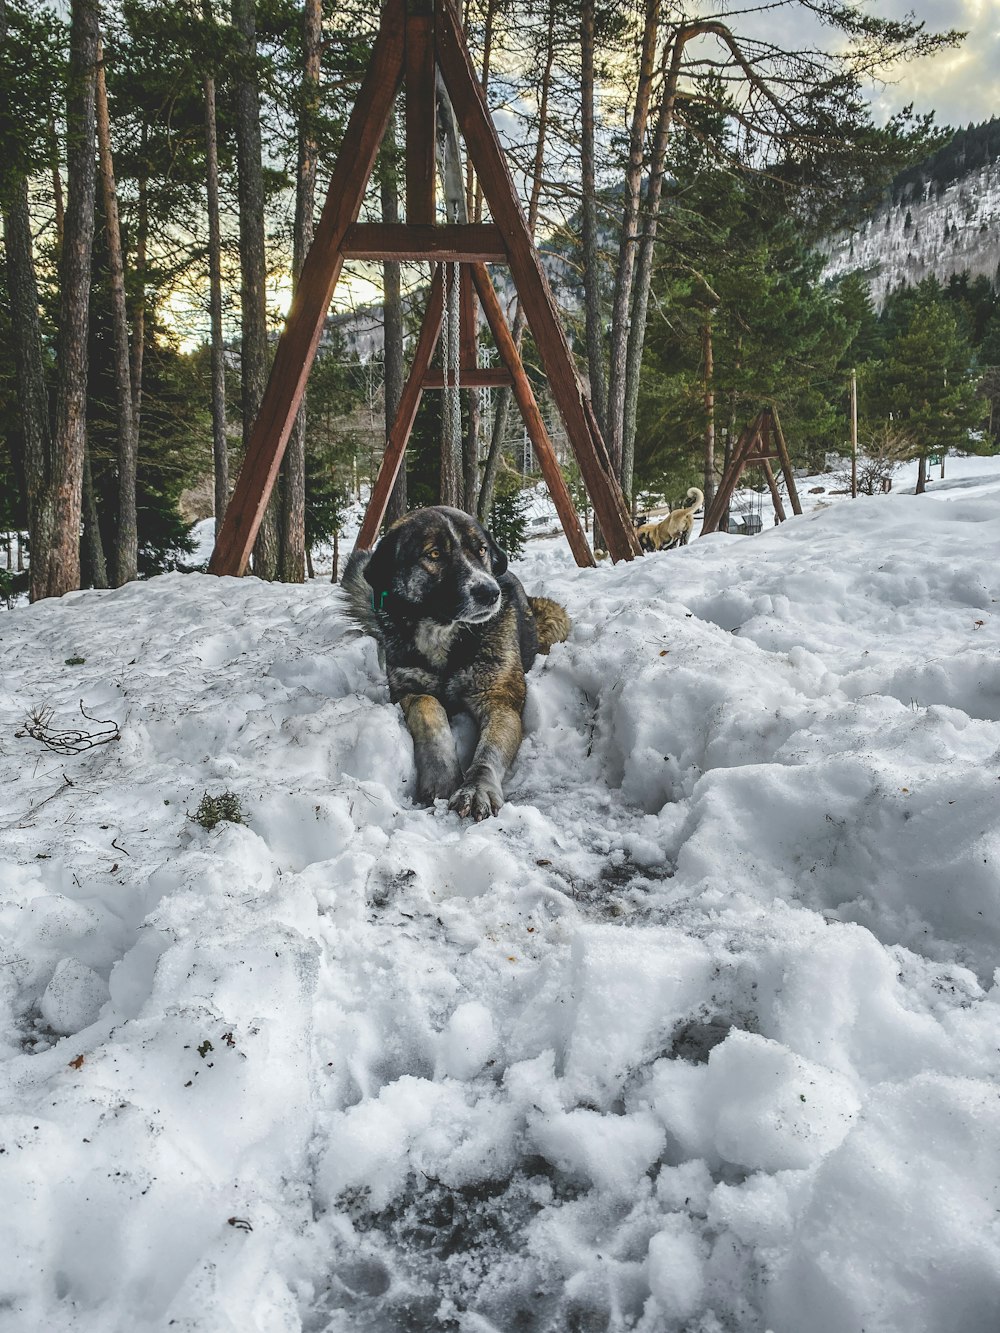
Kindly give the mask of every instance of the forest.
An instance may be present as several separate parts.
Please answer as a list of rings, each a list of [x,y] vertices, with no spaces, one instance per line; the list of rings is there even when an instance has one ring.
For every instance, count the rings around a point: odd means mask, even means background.
[[[857,371],[863,448],[882,457],[926,459],[949,448],[996,449],[1000,317],[995,286],[978,279],[899,291],[877,312],[860,277],[824,284],[816,242],[859,216],[868,200],[994,152],[995,123],[954,136],[911,107],[876,126],[865,98],[867,84],[900,61],[955,46],[961,34],[869,15],[840,0],[822,5],[825,40],[764,24],[767,4],[750,4],[735,14],[655,0],[467,0],[462,23],[616,474],[635,511],[651,497],[677,498],[695,480],[710,496],[739,429],[767,402],[779,409],[796,464],[816,467],[847,445],[847,382]],[[8,532],[3,591],[42,599],[83,586],[115,586],[190,562],[192,519],[223,515],[379,19],[373,5],[310,0],[148,3],[143,0],[0,0],[0,185],[5,261],[0,274],[0,532]],[[298,583],[310,574],[312,547],[339,530],[347,504],[365,496],[377,469],[428,289],[428,265],[354,262],[342,279],[275,489],[253,551],[255,575]],[[461,389],[456,417],[427,393],[388,515],[440,501],[480,514],[516,550],[523,490],[538,480],[509,389]],[[575,497],[586,507],[578,470],[545,388],[521,306],[499,272],[496,280]],[[362,216],[399,221],[405,172],[398,111],[382,145]],[[485,217],[481,186],[461,159],[465,217]],[[439,158],[446,169],[450,105],[438,104]],[[484,331],[481,362],[494,353]]]

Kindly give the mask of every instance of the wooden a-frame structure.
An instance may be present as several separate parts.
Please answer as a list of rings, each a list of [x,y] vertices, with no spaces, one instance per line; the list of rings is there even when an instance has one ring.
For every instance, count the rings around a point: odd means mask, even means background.
[[[739,437],[712,501],[706,509],[701,535],[717,531],[727,512],[737,483],[745,470],[754,467],[760,467],[764,473],[771,495],[776,522],[785,521],[786,513],[771,464],[776,461],[780,466],[794,515],[801,515],[802,511],[796,488],[787,446],[776,410],[772,405],[761,410]]]
[[[370,63],[347,127],[311,248],[306,257],[245,456],[210,562],[210,573],[243,574],[279,469],[345,259],[433,261],[436,265],[416,350],[357,544],[371,547],[382,522],[424,388],[442,388],[443,374],[429,367],[444,320],[443,263],[461,264],[460,383],[465,387],[510,383],[547,485],[578,564],[595,564],[486,264],[508,264],[556,402],[612,558],[628,560],[642,553],[589,399],[581,386],[553,299],[471,60],[453,0],[385,0]],[[493,221],[479,224],[437,223],[435,174],[436,73],[441,73]],[[356,219],[399,88],[405,88],[405,224],[359,223]],[[502,369],[481,370],[476,363],[477,320],[473,287],[501,355]]]

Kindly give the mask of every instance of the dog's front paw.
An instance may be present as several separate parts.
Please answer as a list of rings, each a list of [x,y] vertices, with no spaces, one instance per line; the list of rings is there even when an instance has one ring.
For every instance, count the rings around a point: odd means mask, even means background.
[[[446,765],[435,765],[426,771],[418,772],[416,791],[416,798],[419,804],[432,805],[436,799],[451,798],[461,780],[461,771],[456,763],[453,768]]]
[[[448,807],[462,817],[471,817],[478,822],[497,814],[503,803],[502,791],[494,784],[484,781],[462,785],[451,798]]]

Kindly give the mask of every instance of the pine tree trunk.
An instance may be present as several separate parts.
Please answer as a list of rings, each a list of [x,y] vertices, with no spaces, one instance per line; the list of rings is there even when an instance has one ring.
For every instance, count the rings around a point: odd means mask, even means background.
[[[233,91],[237,148],[241,283],[241,394],[243,447],[246,452],[266,385],[268,362],[265,279],[266,275],[263,182],[257,58],[255,0],[232,0],[233,26],[239,43],[240,72]],[[278,494],[272,492],[253,550],[253,573],[263,579],[274,580],[278,573],[279,553],[278,530]]]
[[[403,389],[403,326],[400,265],[394,261],[386,261],[383,265],[384,315],[384,408],[386,440],[395,420]],[[379,177],[382,220],[387,223],[398,223],[400,219],[398,190],[396,121],[394,113],[390,118],[384,139],[379,164]],[[387,527],[407,512],[406,469],[404,460],[389,498],[385,519]]]
[[[606,441],[613,470],[620,480],[623,457],[625,392],[633,287],[639,239],[639,224],[645,138],[654,73],[660,0],[646,0],[637,90],[631,123],[618,260],[616,266],[609,365],[609,376]]]
[[[314,234],[314,213],[318,155],[315,120],[319,109],[320,64],[322,37],[322,0],[305,0],[303,14],[304,56],[297,170],[293,265],[293,280],[296,285]],[[281,576],[283,581],[293,583],[305,582],[305,521],[306,399],[303,395],[282,463],[283,484],[281,502]]]
[[[919,458],[918,469],[918,476],[915,491],[916,494],[922,494],[926,492],[927,476],[927,454],[921,454]]]
[[[446,220],[450,223],[463,223],[468,221],[458,128],[453,106],[439,74],[437,88],[437,137],[438,159],[443,186]],[[454,390],[445,389],[442,394],[442,433],[439,499],[441,504],[461,508],[464,500],[461,413],[453,398]],[[459,266],[448,264],[445,271],[445,318],[442,341],[446,379],[450,380],[455,372],[455,365],[449,366],[449,342],[453,347],[458,341],[459,291]]]
[[[643,210],[645,217],[642,237],[637,257],[631,320],[628,340],[622,429],[623,433],[621,482],[626,498],[631,500],[633,489],[636,425],[641,367],[644,345],[667,147],[671,131],[682,57],[686,38],[684,29],[679,28],[665,48],[663,78]]]
[[[534,236],[540,203],[548,125],[548,112],[555,52],[554,37],[557,5],[554,0],[550,0],[547,33],[546,55],[539,95],[538,129],[534,154],[527,220],[530,235]],[[490,444],[485,463],[476,510],[480,522],[487,523],[494,503],[495,488],[512,401],[512,389],[507,385],[498,392],[494,406],[494,420]],[[527,322],[518,296],[511,333],[515,347],[520,349]]]
[[[131,380],[133,428],[138,442],[141,420],[146,321],[146,306],[145,291],[149,222],[148,163],[146,157],[148,138],[148,127],[144,122],[141,133],[141,160],[138,181],[136,242],[133,268],[134,288],[131,304],[131,355],[130,376]]]
[[[716,491],[715,465],[715,403],[714,380],[714,356],[712,326],[712,311],[706,311],[702,327],[703,361],[704,447],[704,493],[706,509],[711,503]]]
[[[73,0],[71,7],[69,90],[67,102],[67,171],[68,187],[64,239],[59,265],[60,323],[57,350],[58,370],[51,477],[52,535],[45,549],[32,553],[33,596],[59,596],[80,586],[80,542],[83,470],[86,436],[87,348],[95,192],[95,87],[99,33],[97,0]]]
[[[221,261],[221,225],[219,195],[219,174],[215,78],[206,74],[203,79],[205,115],[206,163],[206,195],[209,237],[209,292],[211,355],[211,405],[213,441],[214,487],[214,511],[217,534],[224,517],[229,497],[229,476],[225,384],[225,352],[223,328]],[[207,24],[212,19],[210,0],[203,0],[203,16]]]
[[[45,381],[37,283],[34,264],[27,180],[22,177],[11,186],[4,202],[4,242],[18,390],[18,402],[24,451],[20,464],[25,481],[29,536],[32,554],[29,595],[32,601],[48,595],[43,577],[46,569],[46,553],[51,544],[54,519],[51,487],[52,451],[47,394]]]
[[[65,211],[60,164],[59,142],[55,119],[51,116],[48,121],[49,164],[53,191],[57,249],[61,249],[65,223]]]
[[[85,558],[85,582],[95,589],[107,589],[109,585],[106,560],[100,528],[91,467],[90,450],[88,446],[84,457],[82,514],[83,520],[83,550]]]
[[[595,49],[594,0],[584,0],[581,15],[581,178],[582,200],[582,265],[586,326],[586,347],[591,399],[601,432],[606,434],[607,412],[607,387],[600,273],[596,179],[594,84],[595,80]]]
[[[95,87],[97,137],[108,251],[108,271],[112,316],[113,356],[118,422],[118,502],[114,562],[114,585],[119,586],[138,577],[137,552],[138,547],[136,497],[137,437],[134,424],[124,267],[116,187],[111,149],[109,116],[103,60],[103,46],[99,41],[97,75]]]

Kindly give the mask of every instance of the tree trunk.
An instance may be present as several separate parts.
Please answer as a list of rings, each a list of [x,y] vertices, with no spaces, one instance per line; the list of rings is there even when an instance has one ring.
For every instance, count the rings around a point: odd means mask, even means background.
[[[211,356],[211,405],[213,436],[214,491],[214,511],[217,534],[223,520],[229,497],[229,480],[225,382],[225,353],[223,324],[221,261],[221,225],[219,195],[219,175],[215,78],[207,73],[203,79],[205,115],[206,161],[206,195],[209,237],[209,293]],[[203,17],[207,25],[212,19],[210,0],[203,0]]]
[[[443,187],[446,222],[463,223],[468,221],[458,128],[454,110],[442,80],[438,74],[437,89],[437,136],[438,158]],[[439,497],[442,504],[461,508],[464,500],[461,412],[456,389],[445,388],[442,392],[442,437]],[[459,264],[448,264],[445,273],[445,316],[442,345],[446,383],[454,379],[458,368],[460,299]]]
[[[303,13],[304,53],[298,150],[293,265],[293,287],[297,285],[304,261],[313,239],[315,195],[318,159],[316,120],[319,108],[320,66],[322,35],[322,0],[305,0]],[[306,575],[305,523],[306,399],[304,395],[293,426],[282,465],[283,483],[281,505],[281,577],[284,582],[303,583]]]
[[[34,264],[27,180],[21,177],[11,186],[4,204],[4,241],[24,454],[20,462],[26,490],[29,536],[32,553],[29,594],[32,601],[47,595],[45,586],[46,552],[51,544],[54,519],[51,485],[52,467],[52,447],[44,369],[37,283]]]
[[[686,33],[680,27],[665,47],[663,61],[663,79],[644,203],[645,222],[636,264],[631,319],[628,340],[622,429],[623,433],[621,483],[627,499],[631,499],[633,487],[636,423],[641,368],[644,344],[667,147],[671,130]]]
[[[266,385],[268,364],[265,281],[266,277],[263,182],[257,61],[255,0],[232,0],[233,26],[239,43],[240,71],[234,89],[234,113],[237,147],[241,285],[241,395],[243,448],[247,448]],[[278,531],[278,495],[272,492],[253,550],[253,573],[263,579],[274,580],[278,573],[279,554]]]
[[[383,265],[384,315],[384,407],[386,440],[395,420],[403,388],[403,325],[400,266],[396,261],[385,261]],[[396,120],[394,113],[390,118],[383,142],[379,165],[382,220],[387,223],[398,223],[400,219],[398,188]],[[401,518],[407,511],[406,468],[404,459],[388,501],[385,520],[387,526]]]
[[[530,234],[534,235],[539,210],[548,124],[548,110],[555,53],[554,37],[556,14],[556,0],[550,0],[547,33],[546,55],[539,95],[539,118],[532,173],[527,220]],[[493,430],[485,464],[476,511],[480,522],[487,523],[493,506],[496,483],[512,400],[512,389],[506,385],[498,393],[495,402]],[[520,350],[527,319],[518,296],[511,332],[516,349]]]
[[[916,494],[922,494],[926,492],[927,476],[927,454],[921,454],[919,458],[918,469],[918,476],[915,491]]]
[[[83,548],[85,559],[85,581],[92,587],[98,589],[107,589],[109,585],[106,560],[100,528],[91,468],[90,450],[88,446],[85,452],[83,478],[83,503],[82,507],[83,525]]]
[[[61,249],[63,239],[65,222],[65,212],[60,164],[59,140],[54,117],[49,116],[48,125],[48,136],[50,163],[50,170],[52,182],[55,217],[57,249]]]
[[[594,87],[595,75],[595,47],[594,0],[584,0],[581,16],[581,178],[582,200],[582,271],[586,324],[586,347],[591,399],[602,434],[607,432],[607,387],[601,293],[596,186],[595,121]]]
[[[481,84],[485,96],[488,90],[490,77],[492,48],[496,15],[499,8],[500,0],[487,0],[486,13],[484,19],[484,39]],[[471,158],[467,163],[467,196],[469,200],[469,210],[476,223],[481,222],[484,196],[481,183],[476,178],[474,194],[472,188],[473,168]]]
[[[702,327],[704,389],[703,393],[704,413],[704,495],[706,510],[714,497],[716,488],[715,471],[715,414],[714,363],[712,325],[712,310],[706,310]]]
[[[99,43],[95,95],[97,136],[108,250],[108,270],[112,315],[113,355],[118,421],[118,503],[114,563],[114,582],[116,587],[137,578],[137,551],[138,547],[136,497],[137,438],[134,424],[124,267],[116,187],[111,149],[109,116],[103,58],[103,46]]]
[[[613,470],[620,480],[623,459],[625,389],[633,286],[638,246],[642,175],[644,162],[644,145],[655,65],[655,56],[658,30],[659,0],[646,0],[638,81],[629,137],[629,157],[626,172],[623,210],[612,314],[606,441]]]
[[[141,133],[141,160],[138,179],[136,240],[133,270],[134,287],[131,305],[131,363],[130,367],[133,425],[137,441],[140,433],[146,321],[146,306],[145,291],[149,220],[148,161],[146,155],[148,139],[148,126],[144,121]]]
[[[71,7],[69,90],[67,102],[67,201],[64,238],[59,267],[60,323],[57,351],[58,372],[51,476],[52,536],[43,551],[32,550],[32,596],[58,596],[79,587],[82,486],[86,435],[87,351],[95,186],[95,87],[99,33],[97,0],[73,0]]]

